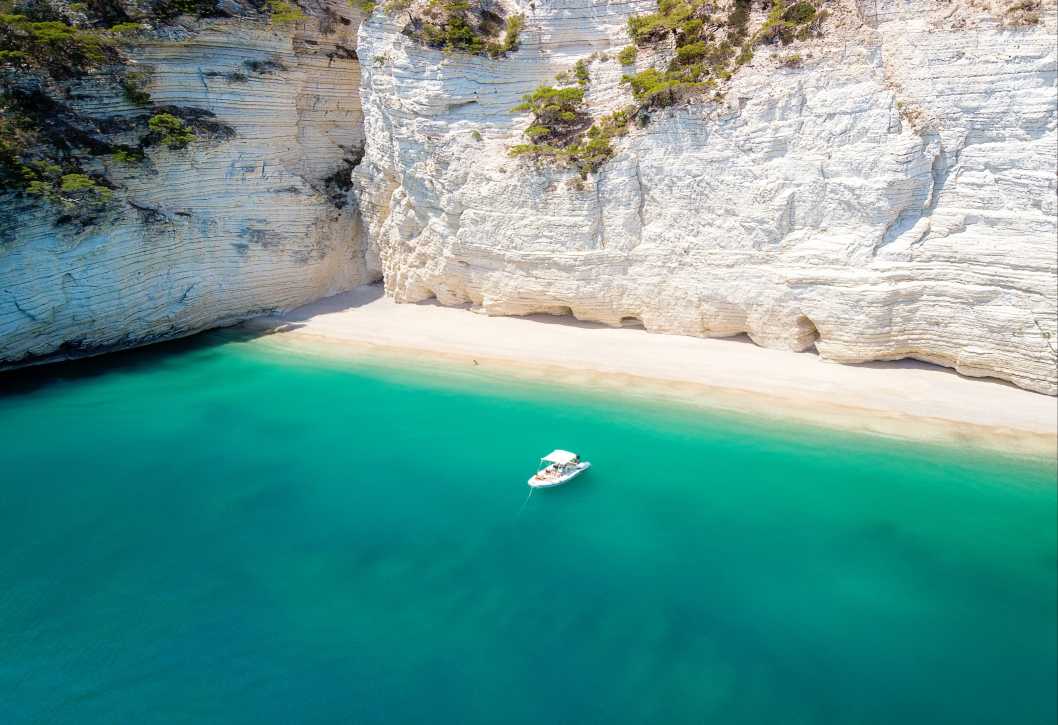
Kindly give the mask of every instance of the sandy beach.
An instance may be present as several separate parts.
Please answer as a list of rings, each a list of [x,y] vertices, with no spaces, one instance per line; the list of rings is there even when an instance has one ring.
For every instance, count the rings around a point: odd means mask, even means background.
[[[251,330],[281,333],[268,336],[270,344],[323,348],[336,355],[412,355],[421,362],[424,354],[483,372],[501,372],[563,384],[615,387],[625,392],[783,420],[831,426],[887,436],[981,446],[1016,455],[1053,456],[1058,450],[1058,402],[1052,397],[1027,391],[997,380],[967,378],[948,369],[908,360],[851,365],[828,363],[813,353],[794,353],[760,348],[745,338],[705,339],[650,333],[638,328],[613,328],[563,317],[490,317],[470,310],[430,304],[397,304],[383,294],[381,285],[368,285],[280,315],[258,318],[245,325]]]

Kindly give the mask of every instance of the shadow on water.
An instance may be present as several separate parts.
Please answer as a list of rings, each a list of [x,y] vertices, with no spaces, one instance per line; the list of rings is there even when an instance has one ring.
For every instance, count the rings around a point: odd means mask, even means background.
[[[269,333],[236,327],[204,331],[187,337],[153,343],[140,347],[67,360],[40,364],[0,371],[0,399],[34,393],[57,384],[84,381],[116,373],[130,373],[156,369],[174,364],[190,355],[206,356],[221,345],[234,342],[248,342]]]
[[[362,306],[379,299],[384,293],[381,285],[367,285],[345,293],[333,296],[299,308],[283,316],[283,322],[270,328],[254,328],[241,325],[206,330],[182,338],[155,342],[124,350],[116,350],[4,370],[0,370],[0,399],[35,393],[57,384],[90,380],[107,375],[156,370],[185,361],[188,356],[206,357],[221,345],[240,342],[249,342],[265,336],[303,326],[299,323],[316,315],[342,311]]]

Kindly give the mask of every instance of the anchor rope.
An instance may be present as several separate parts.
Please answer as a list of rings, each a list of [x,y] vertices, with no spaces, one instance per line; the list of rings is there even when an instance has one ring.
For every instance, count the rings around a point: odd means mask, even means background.
[[[530,488],[529,494],[523,503],[516,516],[517,519],[521,514],[530,499],[533,492],[533,488]]]

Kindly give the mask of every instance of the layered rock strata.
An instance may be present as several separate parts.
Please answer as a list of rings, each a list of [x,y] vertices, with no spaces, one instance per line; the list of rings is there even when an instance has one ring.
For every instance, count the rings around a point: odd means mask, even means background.
[[[967,375],[998,377],[1046,394],[1058,391],[1056,376],[1056,171],[1055,6],[1044,4],[1039,24],[1008,28],[1001,6],[902,0],[831,3],[823,37],[784,47],[762,46],[722,89],[723,97],[658,111],[617,143],[615,156],[585,180],[570,170],[510,157],[510,146],[521,142],[530,116],[511,112],[521,96],[582,60],[589,60],[588,106],[596,116],[632,102],[614,53],[628,44],[626,17],[654,10],[654,3],[562,0],[519,4],[526,21],[517,52],[502,60],[427,49],[402,34],[402,19],[375,13],[360,31],[367,155],[355,174],[361,209],[370,240],[369,262],[397,300],[474,304],[487,314],[565,313],[610,324],[642,323],[648,330],[702,336],[748,334],[757,344],[800,351],[813,347],[826,359],[844,362],[913,358],[950,366]],[[637,70],[666,61],[664,47],[638,54]]]
[[[122,165],[109,156],[96,160],[117,185],[109,213],[93,225],[57,223],[57,210],[24,197],[9,196],[0,201],[0,364],[35,362],[103,351],[182,335],[251,317],[265,311],[297,306],[367,281],[356,204],[349,201],[349,174],[364,152],[355,38],[362,12],[337,2],[321,6],[302,22],[282,26],[247,18],[194,22],[160,31],[128,51],[149,80],[145,88],[155,104],[201,110],[228,133],[194,142],[184,149],[150,148],[145,164]],[[86,78],[71,90],[72,106],[102,126],[141,112],[103,77]]]

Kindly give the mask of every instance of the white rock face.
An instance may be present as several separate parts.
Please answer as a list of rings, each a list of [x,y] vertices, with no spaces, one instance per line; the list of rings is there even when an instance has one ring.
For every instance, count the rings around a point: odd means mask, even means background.
[[[54,213],[14,199],[2,200],[7,224],[0,228],[0,364],[44,360],[129,346],[242,320],[267,310],[291,308],[367,281],[355,204],[336,206],[323,180],[359,155],[363,142],[355,36],[361,13],[340,0],[322,21],[312,17],[295,27],[273,27],[244,19],[206,23],[196,32],[148,43],[134,52],[140,66],[151,71],[149,90],[155,103],[207,109],[236,132],[229,141],[195,143],[185,150],[151,149],[147,170],[113,167],[109,175],[124,187],[115,194],[122,203],[106,222],[81,232],[71,225],[55,225]],[[138,112],[112,90],[89,80],[77,105],[94,116],[111,119]]]
[[[361,211],[370,240],[369,263],[398,301],[472,302],[488,314],[566,313],[615,325],[634,317],[652,331],[721,337],[745,332],[760,345],[802,350],[814,345],[827,360],[854,362],[912,357],[953,367],[966,375],[999,377],[1033,390],[1056,394],[1058,250],[1055,9],[1045,2],[1041,25],[1013,30],[1000,25],[1001,10],[920,0],[832,5],[825,37],[774,51],[764,48],[732,80],[723,100],[655,113],[649,125],[618,141],[618,154],[583,184],[573,171],[540,168],[508,156],[530,118],[510,111],[520,96],[598,50],[612,54],[627,44],[626,17],[656,7],[647,1],[539,0],[520,4],[527,20],[520,50],[505,60],[475,58],[425,49],[399,33],[401,23],[376,12],[360,31],[367,155],[355,174]],[[588,99],[596,116],[630,102],[616,60],[592,60]],[[784,68],[776,55],[802,54],[801,68]],[[656,60],[640,52],[639,68]]]

